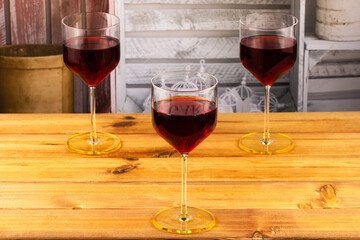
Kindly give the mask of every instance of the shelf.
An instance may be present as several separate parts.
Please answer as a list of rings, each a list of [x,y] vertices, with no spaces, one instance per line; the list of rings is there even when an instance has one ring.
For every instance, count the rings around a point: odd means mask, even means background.
[[[305,50],[360,50],[360,41],[332,41],[324,40],[320,39],[314,35],[306,35],[305,38]]]

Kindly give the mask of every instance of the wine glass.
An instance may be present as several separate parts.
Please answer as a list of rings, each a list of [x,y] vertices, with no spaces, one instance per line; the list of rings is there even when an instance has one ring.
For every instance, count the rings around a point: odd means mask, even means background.
[[[298,22],[297,18],[291,15],[272,13],[255,13],[247,15],[240,20],[240,55],[241,61],[245,68],[251,72],[265,87],[264,112],[264,132],[260,133],[250,133],[243,136],[240,140],[239,144],[240,148],[246,151],[263,154],[271,154],[288,152],[293,148],[294,144],[291,138],[284,134],[280,133],[270,133],[269,128],[269,117],[270,89],[274,82],[290,69],[295,63],[297,56],[297,43],[295,33],[295,27]]]
[[[101,154],[111,152],[120,148],[121,143],[118,137],[110,133],[100,132],[96,132],[95,115],[95,90],[97,85],[117,66],[120,59],[120,21],[118,17],[107,13],[93,12],[95,13],[79,13],[64,17],[62,21],[63,55],[64,61],[67,67],[85,83],[89,86],[90,92],[91,132],[75,134],[68,139],[67,144],[69,150],[83,154]]]
[[[156,228],[164,231],[181,234],[188,234],[210,230],[215,224],[215,218],[209,211],[199,208],[191,207],[187,207],[186,196],[187,172],[187,157],[190,152],[208,136],[212,133],[216,125],[217,119],[217,79],[210,74],[187,70],[185,71],[179,71],[167,72],[156,75],[151,81],[152,105],[152,120],[153,126],[157,133],[171,145],[181,154],[182,170],[182,181],[181,204],[179,207],[173,207],[162,210],[156,214],[153,219],[153,223]],[[191,87],[188,83],[199,77],[203,84]]]

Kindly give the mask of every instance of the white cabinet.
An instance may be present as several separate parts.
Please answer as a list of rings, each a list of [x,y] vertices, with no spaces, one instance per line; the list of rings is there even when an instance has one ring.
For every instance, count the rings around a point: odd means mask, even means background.
[[[305,38],[304,72],[303,111],[360,111],[360,41],[344,42],[339,42],[322,40],[312,35],[308,35]]]
[[[354,0],[344,0],[340,1],[326,0],[317,1],[321,8],[316,8],[316,1],[310,0],[306,0],[306,34],[304,44],[304,56],[303,65],[299,66],[303,73],[302,80],[302,88],[299,86],[300,101],[298,103],[298,109],[304,111],[360,111],[360,41],[329,41],[320,39],[315,35],[316,27],[321,22],[329,26],[336,22],[340,23],[336,27],[343,25],[348,27],[348,22],[360,17],[352,15],[352,13],[345,14],[342,10],[346,9],[349,4],[355,9],[360,7],[360,1]],[[349,40],[349,36],[354,36],[360,33],[360,28],[356,32],[352,31],[348,32],[341,37],[338,32],[328,31],[325,37],[339,40],[344,39]],[[335,9],[339,10],[335,13],[330,9]],[[325,14],[324,10],[329,10]],[[339,11],[343,14],[338,15]]]

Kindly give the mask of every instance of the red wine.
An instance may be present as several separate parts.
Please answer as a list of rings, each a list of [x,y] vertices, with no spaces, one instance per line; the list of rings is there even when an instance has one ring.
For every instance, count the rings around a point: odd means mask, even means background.
[[[76,37],[68,40],[63,46],[63,51],[64,61],[68,68],[90,86],[95,86],[101,82],[118,64],[120,57],[120,44],[118,39],[110,37]]]
[[[217,110],[215,102],[209,101],[202,98],[178,96],[178,97],[168,98],[155,102],[152,110],[153,126],[160,136],[161,136],[177,150],[181,153],[188,153],[194,149],[199,144],[213,131],[216,125],[217,117]]]
[[[295,39],[278,36],[253,36],[242,39],[240,45],[240,53],[241,61],[245,68],[249,70],[264,86],[273,84],[276,80],[290,69],[295,63],[297,55],[297,44]]]

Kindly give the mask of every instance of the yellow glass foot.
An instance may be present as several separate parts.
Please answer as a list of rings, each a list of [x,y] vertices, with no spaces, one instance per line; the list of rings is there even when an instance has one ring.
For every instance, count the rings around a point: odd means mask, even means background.
[[[278,133],[270,133],[270,142],[267,144],[263,143],[262,139],[263,137],[263,133],[250,133],[245,135],[240,139],[239,143],[239,147],[245,151],[253,153],[257,153],[267,155],[282,153],[290,152],[294,147],[294,143],[290,137],[284,134]]]
[[[97,140],[93,143],[90,139],[90,132],[86,133],[82,133],[76,134],[70,137],[67,142],[67,146],[69,150],[77,153],[91,155],[104,154],[116,151],[121,147],[121,143],[119,138],[113,134],[102,132],[97,132]]]
[[[189,217],[185,221],[181,219],[179,215],[180,213],[180,207],[171,207],[173,208],[168,208],[160,211],[154,216],[153,221],[154,226],[160,230],[172,233],[183,234],[189,234],[201,232],[209,230],[215,226],[215,219],[213,215],[209,211],[200,208],[188,207],[188,213]]]

